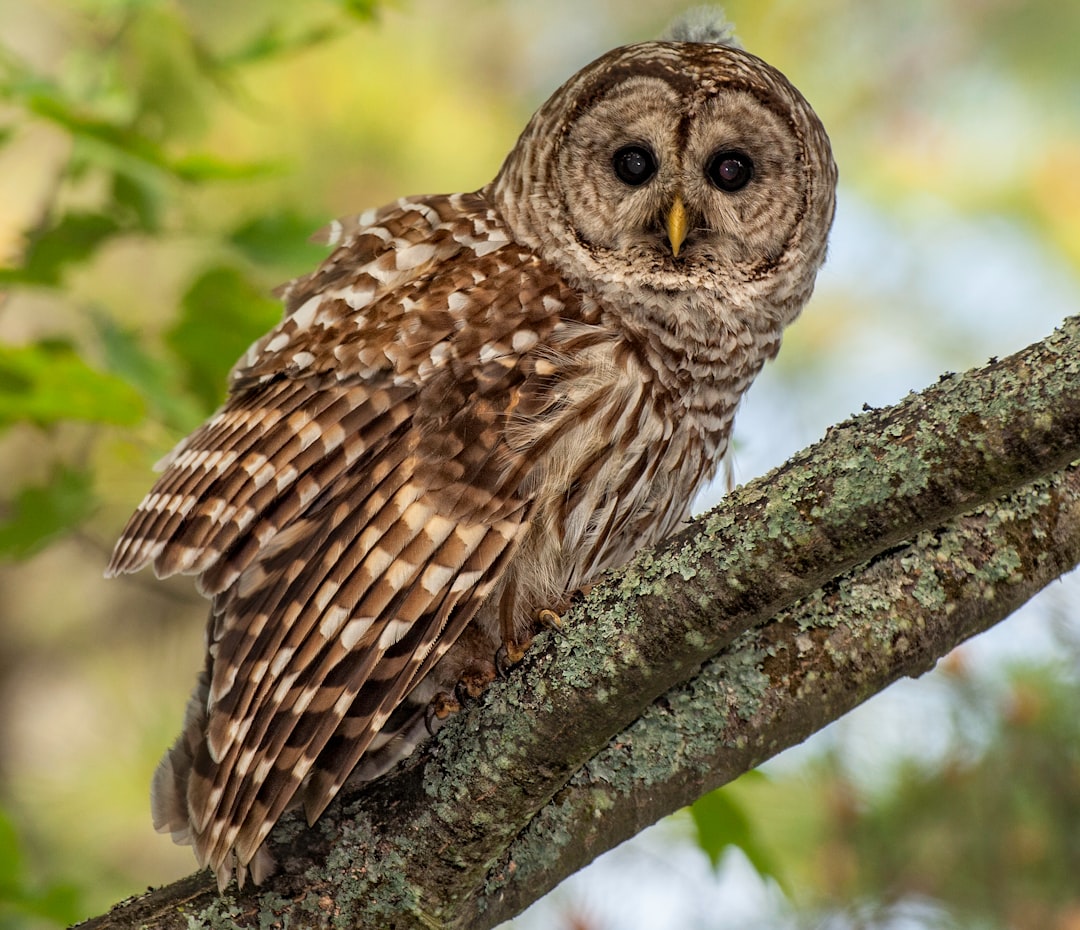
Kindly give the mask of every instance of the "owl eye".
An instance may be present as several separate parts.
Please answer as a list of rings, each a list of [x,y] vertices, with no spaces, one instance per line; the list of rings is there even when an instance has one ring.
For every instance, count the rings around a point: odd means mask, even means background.
[[[630,186],[639,186],[645,183],[656,173],[657,165],[654,155],[646,148],[639,145],[628,145],[617,150],[613,157],[613,169],[619,179]]]
[[[735,192],[745,187],[754,176],[754,165],[752,159],[744,153],[736,150],[726,150],[714,154],[707,163],[705,171],[707,177],[714,186],[724,192]]]

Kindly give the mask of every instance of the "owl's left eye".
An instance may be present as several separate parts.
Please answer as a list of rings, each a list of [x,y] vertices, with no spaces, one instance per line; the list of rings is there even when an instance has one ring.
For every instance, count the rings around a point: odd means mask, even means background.
[[[656,159],[650,150],[640,145],[628,145],[617,150],[613,157],[612,165],[617,177],[625,183],[632,186],[639,186],[649,180],[655,173],[657,169]]]
[[[717,152],[708,161],[705,171],[708,178],[715,187],[722,191],[729,193],[735,192],[745,187],[754,176],[754,165],[752,159],[743,152],[731,150]]]

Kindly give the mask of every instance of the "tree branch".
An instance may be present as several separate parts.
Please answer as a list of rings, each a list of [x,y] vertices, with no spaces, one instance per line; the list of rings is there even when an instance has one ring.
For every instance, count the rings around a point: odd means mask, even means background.
[[[94,927],[258,924],[288,919],[291,926],[489,927],[515,913],[575,869],[647,824],[813,732],[898,677],[923,671],[958,642],[996,622],[1079,559],[1080,492],[1068,463],[1080,458],[1080,321],[1071,318],[1048,340],[962,376],[949,376],[920,394],[842,424],[781,468],[737,490],[707,516],[600,585],[568,618],[568,632],[555,643],[543,637],[508,681],[498,683],[407,762],[384,778],[349,794],[311,830],[288,818],[271,837],[283,869],[265,889],[216,898],[209,878],[195,876],[145,896],[90,923]]]
[[[484,892],[461,925],[481,930],[508,919],[601,853],[818,731],[901,677],[921,675],[961,642],[1001,621],[1048,584],[1080,562],[1080,471],[1072,467],[934,531],[922,532],[915,541],[856,568],[735,641],[686,684],[667,693],[587,763],[519,835],[489,875]]]

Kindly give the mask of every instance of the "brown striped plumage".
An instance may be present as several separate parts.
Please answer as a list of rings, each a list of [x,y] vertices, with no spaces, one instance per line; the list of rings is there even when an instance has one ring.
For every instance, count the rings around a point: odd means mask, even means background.
[[[260,879],[270,860],[259,849],[280,813],[299,800],[313,822],[349,777],[370,779],[409,751],[423,734],[427,706],[451,707],[456,684],[475,694],[490,678],[499,645],[516,655],[532,634],[539,608],[563,609],[573,591],[675,529],[724,453],[736,404],[812,291],[833,210],[835,170],[820,121],[784,77],[757,58],[717,41],[674,41],[618,48],[573,76],[535,115],[494,182],[476,193],[410,198],[329,227],[330,256],[315,272],[283,288],[287,316],[237,363],[226,405],[164,460],[164,474],[128,524],[109,567],[113,575],[152,564],[159,575],[191,572],[212,602],[206,665],[189,707],[183,733],[158,770],[153,791],[155,825],[189,844],[225,885],[234,871]],[[752,163],[752,178],[736,190],[717,187],[717,151]],[[646,150],[655,170],[643,181],[625,182],[615,165],[628,146]]]

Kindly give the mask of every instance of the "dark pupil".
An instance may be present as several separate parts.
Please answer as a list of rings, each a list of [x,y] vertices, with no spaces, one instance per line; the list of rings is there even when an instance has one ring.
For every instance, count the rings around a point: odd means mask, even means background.
[[[618,178],[628,185],[637,186],[643,184],[651,178],[656,170],[656,162],[651,152],[640,146],[627,146],[618,150],[613,157],[613,167]]]
[[[733,151],[726,151],[717,154],[712,157],[707,165],[706,172],[709,179],[716,187],[725,192],[732,192],[740,190],[747,185],[753,176],[754,170],[752,160],[744,153]]]

